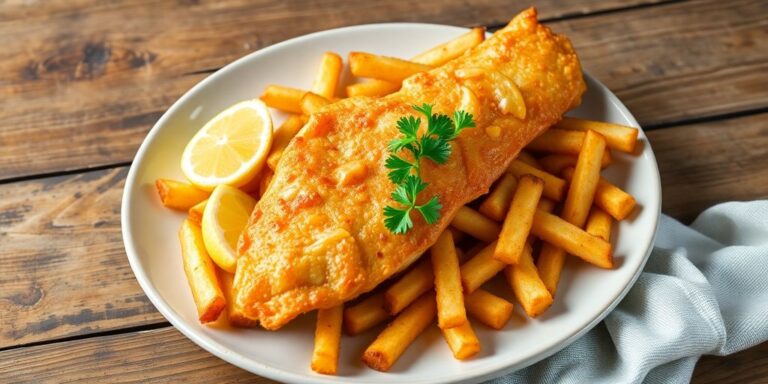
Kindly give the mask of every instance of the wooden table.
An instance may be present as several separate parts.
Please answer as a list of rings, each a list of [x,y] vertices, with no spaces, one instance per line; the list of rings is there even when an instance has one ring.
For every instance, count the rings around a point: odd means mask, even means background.
[[[124,253],[119,224],[121,195],[128,168],[141,140],[167,107],[188,89],[226,63],[255,50],[305,33],[354,24],[394,21],[414,21],[497,28],[529,3],[498,0],[432,0],[251,2],[235,0],[217,3],[192,0],[170,2],[73,0],[40,3],[14,0],[0,2],[0,243],[0,382],[127,381],[266,382],[201,350],[166,322],[139,288]],[[768,1],[538,0],[536,4],[545,23],[572,38],[585,68],[614,91],[645,126],[658,159],[663,182],[663,211],[687,223],[715,202],[768,197]],[[703,357],[694,374],[695,383],[768,383],[768,347],[767,343],[728,357]]]

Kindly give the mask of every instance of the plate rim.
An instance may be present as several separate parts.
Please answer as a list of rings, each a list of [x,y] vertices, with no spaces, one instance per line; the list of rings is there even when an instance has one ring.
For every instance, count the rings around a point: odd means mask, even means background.
[[[187,326],[185,322],[162,297],[151,282],[144,268],[140,267],[138,252],[134,247],[134,239],[130,230],[131,214],[130,207],[139,164],[146,155],[149,147],[159,133],[160,129],[184,102],[232,67],[242,65],[253,56],[264,55],[287,46],[323,35],[370,29],[387,28],[421,28],[426,27],[467,31],[469,28],[434,23],[394,22],[353,25],[320,31],[294,37],[249,53],[227,64],[190,88],[169,107],[147,133],[135,155],[127,175],[121,199],[121,232],[124,246],[130,267],[140,286],[156,309],[179,331],[198,346],[227,362],[254,374],[275,380],[300,383],[337,383],[336,376],[318,375],[314,377],[273,367],[258,361],[248,358],[221,345],[216,341],[206,339]],[[503,367],[484,368],[482,372],[472,371],[447,381],[451,383],[460,382],[478,382],[507,374],[534,364],[565,348],[597,325],[617,306],[632,287],[641,274],[653,248],[653,244],[657,235],[661,212],[661,186],[660,175],[655,155],[644,131],[633,115],[612,91],[582,68],[584,77],[594,82],[616,110],[641,131],[641,137],[647,138],[643,144],[648,146],[648,155],[655,171],[655,178],[652,185],[657,202],[656,207],[644,206],[643,209],[653,209],[654,228],[651,237],[647,241],[645,254],[636,271],[623,290],[613,297],[610,305],[580,329],[561,341],[544,350],[525,359]],[[434,383],[434,380],[408,380],[412,383]],[[363,383],[368,381],[363,379],[355,381]]]

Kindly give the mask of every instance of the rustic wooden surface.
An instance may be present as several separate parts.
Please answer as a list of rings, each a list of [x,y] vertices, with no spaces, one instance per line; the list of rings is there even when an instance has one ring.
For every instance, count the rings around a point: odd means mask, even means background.
[[[529,2],[481,1],[421,1],[389,0],[365,4],[343,0],[282,2],[112,1],[79,0],[42,3],[0,0],[0,7],[0,124],[0,382],[122,381],[157,382],[201,381],[220,382],[268,382],[219,360],[193,344],[166,322],[142,293],[128,265],[120,233],[120,197],[130,161],[148,129],[176,98],[215,69],[253,50],[305,33],[351,24],[392,21],[416,21],[497,27]],[[549,25],[572,38],[586,69],[616,92],[645,126],[659,163],[663,187],[663,211],[687,223],[715,202],[768,198],[768,37],[768,3],[761,1],[543,1],[534,2]],[[768,343],[728,357],[703,357],[692,379],[698,383],[768,383]]]

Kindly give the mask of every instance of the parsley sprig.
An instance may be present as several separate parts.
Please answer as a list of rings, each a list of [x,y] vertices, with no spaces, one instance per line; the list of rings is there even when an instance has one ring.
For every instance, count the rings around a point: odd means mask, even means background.
[[[410,214],[412,210],[418,211],[429,225],[439,220],[441,207],[438,196],[432,196],[425,204],[417,205],[417,196],[429,185],[421,179],[420,159],[429,159],[438,164],[444,164],[451,155],[452,148],[449,143],[457,137],[463,129],[475,127],[472,115],[460,110],[455,112],[452,120],[448,115],[433,113],[431,105],[425,103],[420,106],[414,105],[413,109],[427,117],[427,130],[419,137],[418,132],[422,121],[421,117],[408,116],[400,118],[397,123],[397,127],[402,136],[388,143],[390,154],[384,165],[390,170],[388,177],[396,186],[390,198],[403,207],[389,205],[384,208],[385,226],[394,234],[404,234],[414,226]],[[402,151],[410,153],[412,161],[398,155]]]

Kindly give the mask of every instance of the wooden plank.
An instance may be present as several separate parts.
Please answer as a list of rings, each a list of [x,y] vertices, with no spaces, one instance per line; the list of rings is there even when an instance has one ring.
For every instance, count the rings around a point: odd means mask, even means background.
[[[705,356],[698,362],[691,381],[693,384],[750,383],[764,383],[768,382],[768,342],[762,344],[729,356]]]
[[[130,270],[123,249],[119,228],[119,205],[126,168],[122,168],[0,185],[0,270],[0,311],[5,314],[0,329],[0,348],[10,346],[163,321],[143,295]],[[688,222],[705,208],[718,202],[768,197],[768,113],[754,116],[652,131],[649,135],[660,166],[663,189],[663,211]]]
[[[120,208],[121,194],[127,168],[120,168],[77,175],[50,178],[0,186],[0,288],[0,348],[45,340],[84,334],[129,326],[165,321],[142,292],[127,262],[120,234]]]
[[[71,10],[56,5],[50,14],[21,5],[0,9],[0,40],[7,54],[0,58],[0,118],[3,128],[0,132],[0,179],[130,161],[146,131],[175,99],[206,75],[202,72],[217,68],[253,50],[298,35],[343,25],[389,21],[421,21],[462,25],[502,23],[526,4],[494,0],[475,1],[469,8],[464,1],[429,0],[417,4],[404,0],[381,2],[315,2],[252,6],[242,0],[213,5],[195,2],[161,2],[150,6],[100,2],[98,6],[82,0]],[[766,2],[737,2],[725,4],[712,1],[637,8],[630,11],[551,23],[557,29],[569,33],[584,58],[585,67],[624,97],[644,124],[657,124],[705,113],[722,113],[766,105],[766,79],[755,74],[767,64],[768,52],[765,23]],[[588,2],[546,0],[538,3],[543,18],[552,17],[647,3],[641,0],[621,4],[616,0],[598,6],[596,0]],[[70,144],[66,149],[59,144],[64,140]]]
[[[169,7],[176,9],[195,7],[216,12],[223,7],[232,7],[245,8],[245,12],[256,13],[251,8],[259,8],[267,12],[280,13],[279,17],[304,16],[313,12],[319,12],[318,16],[325,16],[337,11],[333,18],[342,19],[348,16],[369,18],[374,17],[378,20],[421,21],[425,18],[450,21],[457,23],[466,23],[467,18],[489,18],[487,24],[497,24],[506,22],[508,18],[506,14],[532,5],[532,2],[518,1],[505,2],[484,0],[472,2],[470,7],[465,3],[454,1],[439,2],[430,0],[416,4],[402,0],[389,0],[380,4],[371,4],[359,5],[347,0],[338,0],[324,1],[322,5],[307,1],[295,1],[285,4],[276,5],[266,1],[258,3],[235,0],[220,5],[213,1],[187,0],[176,1],[177,5],[161,0],[120,0],[107,3],[99,0],[77,0],[46,2],[45,4],[37,4],[22,0],[5,0],[0,11],[0,21],[41,18],[46,19],[54,15],[69,15],[106,9],[124,9],[128,14],[138,7],[153,7],[160,10]],[[552,19],[579,16],[625,8],[664,3],[670,0],[541,0],[534,4],[544,19]],[[359,15],[359,10],[370,10],[377,15]]]
[[[6,276],[0,277],[0,331],[4,339],[8,329],[31,331],[31,337],[12,340],[10,345],[162,321],[136,285],[125,259],[119,237],[119,203],[111,207],[102,200],[118,201],[125,169],[111,170],[0,186],[0,250],[0,265]],[[162,67],[151,50],[142,50],[150,33],[131,38],[128,33],[97,30],[128,46],[120,56],[111,43],[88,45],[92,30],[72,27],[60,35],[48,34],[43,40],[70,42],[60,49],[45,42],[24,47],[30,65],[3,67],[15,57],[0,58],[0,96],[5,111],[22,106],[0,130],[0,178],[128,161],[145,131],[177,96],[205,75],[185,75],[185,65],[207,64],[206,59]],[[711,2],[696,5],[697,14],[686,5],[664,6],[665,13],[648,15],[644,10],[554,24],[584,37],[574,39],[588,69],[617,92],[644,123],[656,124],[714,113],[724,113],[765,106],[765,68],[766,27],[763,3],[729,3],[728,7]],[[64,373],[68,378],[147,381],[166,381],[184,378],[224,382],[258,379],[203,352],[170,328],[146,333],[115,335],[0,352],[0,382],[59,382]],[[766,116],[758,116],[651,132],[650,136],[660,162],[664,187],[664,211],[688,222],[698,211],[714,202],[768,196],[766,171],[754,166],[766,163]],[[87,11],[114,15],[134,10],[126,2],[118,5],[82,1],[52,10],[6,2],[0,12],[0,31],[23,15],[33,36],[48,28],[42,21],[59,18],[79,27]],[[694,382],[761,382],[768,372],[765,344],[727,358],[704,357],[694,376]],[[235,49],[213,59],[227,61],[244,53]],[[4,72],[36,83],[30,86],[2,77]],[[628,31],[621,36],[607,32],[617,24]],[[0,41],[11,36],[13,41],[28,42],[19,36],[0,32]],[[72,160],[72,147],[57,152],[64,140],[78,151]],[[102,180],[98,187],[74,178]],[[605,54],[629,46],[625,55]],[[83,217],[94,207],[100,207],[100,214]],[[661,53],[650,46],[664,40]],[[169,51],[173,57],[173,45],[158,44]],[[206,26],[210,35],[220,25]],[[170,4],[154,4],[162,12]],[[83,189],[92,200],[84,203]],[[16,316],[32,322],[23,325]],[[107,63],[100,63],[108,50]]]
[[[660,168],[663,195],[662,208],[663,212],[687,223],[691,221],[704,209],[719,202],[768,198],[768,113],[745,117],[650,131],[648,135]]]
[[[0,352],[0,382],[9,383],[109,382],[170,383],[188,382],[197,383],[254,383],[259,384],[276,383],[233,366],[201,349],[172,327],[162,329],[105,336],[23,348]]]
[[[172,327],[155,330],[105,336],[12,350],[0,352],[0,382],[58,383],[64,381],[135,382],[150,383],[159,382],[272,383],[274,382],[258,376],[231,365],[201,349]],[[728,357],[704,357],[697,366],[692,380],[693,384],[753,384],[764,383],[768,373],[768,342]]]
[[[709,0],[688,2],[555,23],[555,29],[571,36],[585,68],[615,92],[644,126],[665,124],[686,119],[768,107],[768,38],[768,2],[750,0],[726,1]]]

